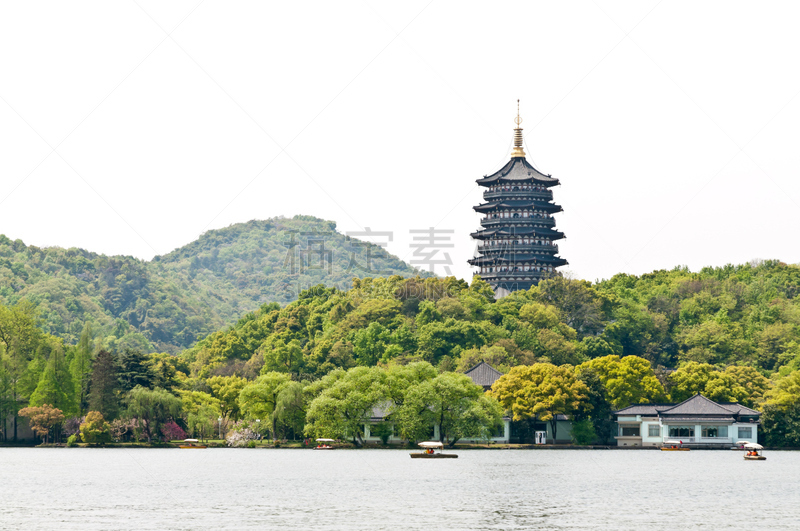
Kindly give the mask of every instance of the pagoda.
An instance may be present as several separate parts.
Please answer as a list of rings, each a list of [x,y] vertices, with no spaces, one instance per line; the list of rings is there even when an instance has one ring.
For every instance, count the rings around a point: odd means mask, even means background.
[[[556,268],[566,265],[567,261],[557,256],[558,251],[557,240],[564,238],[564,234],[556,230],[553,214],[562,211],[561,207],[553,202],[552,188],[560,184],[558,179],[543,174],[527,161],[523,146],[523,138],[518,104],[518,114],[515,120],[514,143],[510,161],[495,173],[477,180],[478,184],[485,188],[483,195],[485,202],[473,208],[484,216],[481,222],[482,229],[470,235],[478,241],[477,256],[468,262],[480,269],[475,273],[489,283],[499,298],[515,291],[528,289],[544,278],[557,275]]]

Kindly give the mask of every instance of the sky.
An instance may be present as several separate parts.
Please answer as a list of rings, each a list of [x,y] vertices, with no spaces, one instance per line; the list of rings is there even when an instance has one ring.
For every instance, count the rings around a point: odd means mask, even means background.
[[[674,1],[478,2],[416,1],[295,2],[137,1],[111,2],[2,2],[0,13],[0,234],[38,246],[78,247],[99,253],[129,255],[148,260],[187,244],[206,231],[256,219],[304,214],[335,221],[341,233],[388,232],[392,235],[372,238],[398,257],[427,268],[424,250],[411,248],[433,228],[444,247],[434,251],[434,272],[471,279],[475,243],[468,235],[480,228],[480,217],[471,208],[483,201],[476,181],[509,161],[518,98],[528,158],[539,170],[561,180],[554,199],[565,208],[555,222],[568,238],[559,242],[566,275],[593,281],[624,273],[639,274],[686,265],[692,270],[765,258],[800,263],[796,232],[800,225],[800,71],[798,67],[800,3],[686,2]]]

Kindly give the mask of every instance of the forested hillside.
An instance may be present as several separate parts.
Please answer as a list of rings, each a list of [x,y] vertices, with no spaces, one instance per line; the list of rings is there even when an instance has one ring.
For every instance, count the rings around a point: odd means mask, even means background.
[[[322,375],[333,367],[369,366],[394,360],[424,360],[446,369],[464,369],[483,359],[505,370],[515,365],[541,361],[576,365],[594,358],[611,355],[642,357],[656,367],[674,368],[689,361],[717,366],[748,365],[766,374],[796,369],[800,363],[800,297],[800,267],[766,261],[760,264],[704,269],[696,274],[682,268],[637,276],[621,274],[597,284],[555,277],[526,292],[517,292],[496,302],[488,285],[476,280],[471,287],[457,279],[362,279],[349,292],[321,286],[302,294],[299,300],[282,309],[270,305],[243,317],[233,329],[213,333],[180,356],[190,362],[193,374],[202,374],[222,365],[251,361],[275,370]]]
[[[24,299],[36,304],[43,331],[62,338],[69,344],[75,344],[85,323],[90,323],[102,346],[109,350],[133,348],[146,352],[175,352],[191,346],[196,340],[233,323],[242,315],[268,302],[286,303],[294,300],[302,289],[319,283],[342,288],[349,286],[353,277],[384,275],[416,276],[418,272],[378,246],[346,237],[336,231],[335,223],[308,216],[297,216],[291,219],[276,218],[263,221],[252,221],[206,232],[196,241],[149,262],[126,256],[105,256],[80,249],[40,248],[0,235],[0,303],[10,306]]]
[[[144,354],[134,349],[96,350],[92,327],[85,326],[75,347],[35,327],[35,309],[28,301],[0,308],[0,415],[49,418],[40,434],[57,436],[64,416],[64,435],[90,411],[102,432],[119,440],[174,438],[184,430],[194,435],[230,430],[235,444],[248,444],[256,430],[279,437],[348,435],[354,444],[361,444],[359,431],[377,406],[388,412],[384,433],[392,426],[408,441],[429,436],[433,421],[430,411],[450,412],[447,440],[486,435],[493,430],[501,411],[523,421],[532,417],[551,422],[561,413],[573,418],[575,442],[609,441],[612,434],[611,411],[634,403],[680,401],[698,392],[717,402],[737,402],[763,411],[763,431],[770,446],[800,445],[800,350],[798,346],[800,267],[775,262],[705,269],[695,274],[683,268],[638,276],[620,275],[596,284],[559,277],[547,278],[537,286],[496,301],[489,286],[477,277],[469,284],[454,278],[355,278],[349,291],[319,283],[284,307],[272,302],[244,315],[236,324],[214,332],[176,356],[165,353]],[[484,360],[506,373],[487,395],[460,373]],[[13,437],[11,424],[6,425],[6,438]]]

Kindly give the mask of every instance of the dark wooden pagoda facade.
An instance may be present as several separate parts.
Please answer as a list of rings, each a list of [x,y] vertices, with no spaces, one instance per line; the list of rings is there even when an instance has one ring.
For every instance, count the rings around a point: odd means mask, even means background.
[[[470,235],[479,241],[477,256],[468,262],[479,269],[476,273],[490,284],[499,297],[517,290],[525,290],[536,284],[543,278],[557,274],[556,268],[567,264],[567,261],[557,256],[558,251],[557,240],[564,238],[564,234],[556,230],[553,214],[562,211],[561,207],[553,202],[552,188],[560,183],[557,179],[541,173],[527,161],[522,145],[521,119],[517,115],[512,159],[497,172],[476,181],[484,188],[484,203],[473,208],[484,216],[481,221],[482,229]]]

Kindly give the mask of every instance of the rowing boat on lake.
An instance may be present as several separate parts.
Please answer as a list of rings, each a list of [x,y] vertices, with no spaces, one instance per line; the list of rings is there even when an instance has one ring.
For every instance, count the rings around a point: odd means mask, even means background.
[[[425,450],[421,452],[413,452],[410,454],[411,458],[418,459],[434,459],[457,458],[458,454],[446,454],[442,452],[444,445],[440,442],[433,441],[431,442],[422,442],[418,445]]]

